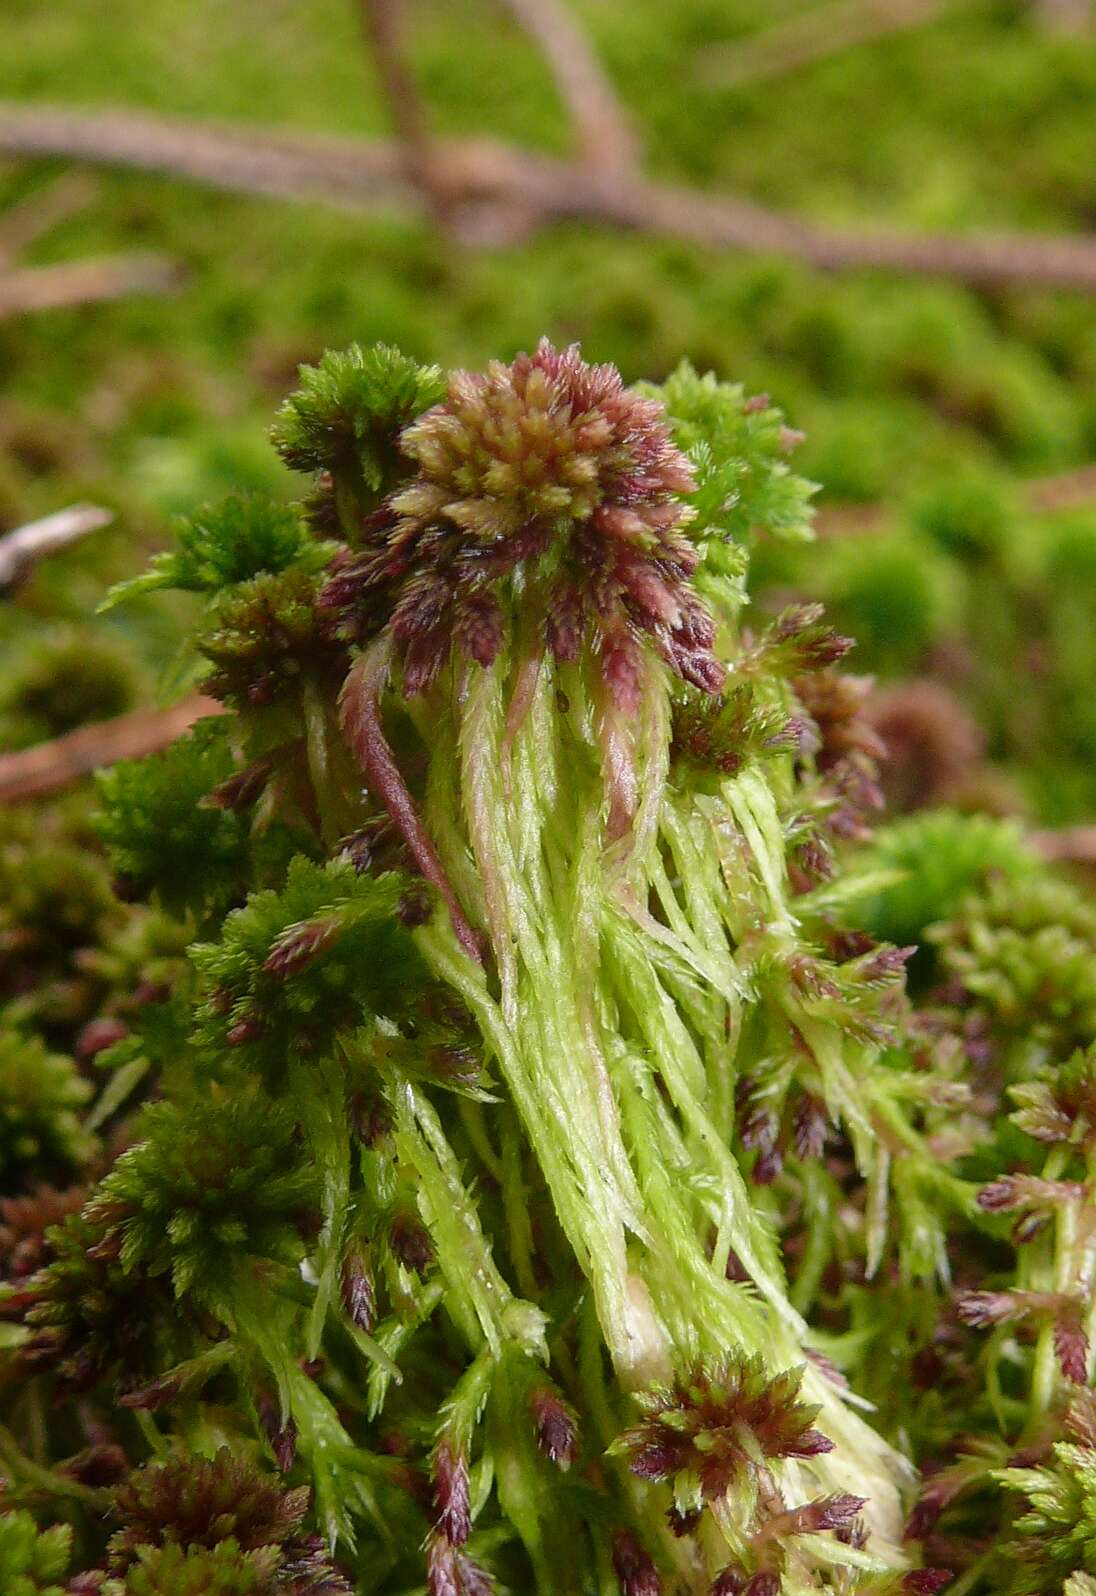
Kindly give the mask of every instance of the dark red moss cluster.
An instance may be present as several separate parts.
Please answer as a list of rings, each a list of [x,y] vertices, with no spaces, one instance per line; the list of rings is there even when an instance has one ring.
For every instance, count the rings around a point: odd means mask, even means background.
[[[533,356],[521,355],[509,366],[494,361],[483,374],[456,372],[450,379],[447,398],[403,431],[399,446],[418,471],[366,525],[363,550],[338,562],[322,600],[345,636],[362,642],[389,623],[403,661],[404,691],[418,694],[436,680],[454,647],[483,666],[497,658],[511,626],[506,597],[519,589],[532,649],[547,646],[558,661],[574,662],[590,646],[598,655],[610,696],[625,711],[638,706],[642,641],[650,640],[677,675],[707,692],[719,691],[724,673],[713,652],[714,623],[689,582],[700,556],[685,532],[689,512],[678,497],[694,487],[690,465],[671,440],[661,404],[626,388],[615,366],[586,364],[574,345],[560,352],[543,339]]]
[[[812,1425],[818,1409],[797,1401],[803,1370],[788,1370],[773,1379],[767,1378],[760,1360],[728,1355],[680,1375],[669,1385],[656,1387],[639,1397],[643,1421],[623,1434],[618,1445],[636,1476],[650,1480],[672,1480],[682,1476],[695,1481],[706,1502],[720,1498],[730,1487],[758,1469],[760,1459],[807,1458],[831,1451],[834,1443]]]

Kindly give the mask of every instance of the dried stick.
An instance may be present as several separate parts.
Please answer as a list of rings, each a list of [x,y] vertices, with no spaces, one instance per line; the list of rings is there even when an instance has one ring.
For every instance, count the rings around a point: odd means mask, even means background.
[[[152,254],[134,254],[87,259],[53,265],[26,268],[0,273],[0,319],[29,313],[114,300],[136,294],[165,294],[177,289],[182,279],[180,264],[167,256]]]
[[[806,223],[747,201],[643,181],[607,183],[586,168],[485,141],[457,141],[436,145],[435,175],[460,202],[532,206],[544,221],[577,218],[690,239],[705,245],[790,256],[827,269],[878,267],[986,284],[1019,283],[1096,291],[1096,239],[1086,236],[916,234],[891,230],[844,231]],[[0,102],[0,151],[56,155],[183,176],[230,190],[326,201],[357,210],[373,208],[382,199],[424,198],[407,183],[402,155],[395,144],[191,124],[130,112],[80,113],[58,108],[16,106]]]
[[[395,146],[236,125],[197,122],[123,110],[82,112],[63,107],[0,102],[0,152],[33,156],[64,156],[78,161],[167,174],[233,192],[323,202],[357,210],[387,198],[405,197],[408,189]]]
[[[831,0],[830,4],[790,18],[752,35],[708,48],[701,71],[704,81],[719,88],[737,87],[778,77],[844,50],[896,32],[927,24],[946,9],[954,0]]]
[[[110,510],[86,504],[77,504],[17,528],[0,538],[0,592],[16,586],[36,563],[48,555],[111,523],[115,517]]]
[[[824,539],[873,535],[886,528],[892,518],[892,509],[885,505],[875,503],[855,504],[820,505],[815,512],[813,524],[816,535]]]
[[[1044,859],[1053,862],[1096,865],[1096,824],[1084,824],[1057,830],[1037,831],[1029,835],[1028,841]]]
[[[1096,465],[1089,465],[1065,472],[1032,479],[1019,485],[1019,497],[1024,508],[1042,514],[1063,512],[1096,502]],[[893,517],[893,509],[881,504],[838,504],[819,507],[814,522],[816,533],[823,538],[874,535],[885,529]]]
[[[104,722],[84,726],[46,743],[0,757],[0,802],[13,803],[40,797],[61,789],[98,768],[109,766],[125,759],[138,758],[167,747],[200,718],[224,712],[221,703],[195,694],[166,710],[141,710]]]
[[[7,209],[0,217],[0,267],[4,267],[41,237],[70,216],[83,209],[94,197],[98,187],[95,180],[85,173],[69,171],[47,185],[27,195]]]
[[[743,200],[726,200],[683,189],[647,185],[619,197],[612,220],[713,245],[787,255],[825,269],[883,268],[924,275],[951,277],[977,284],[1021,283],[1096,291],[1096,238],[998,233],[924,234],[886,229],[846,231],[806,223]],[[580,196],[570,204],[571,214],[583,214]],[[584,214],[596,214],[592,206]]]
[[[577,132],[581,157],[590,168],[606,175],[634,174],[638,166],[638,142],[611,84],[574,17],[559,0],[501,0],[508,10],[539,48],[548,65]]]
[[[1055,512],[1066,511],[1096,501],[1096,465],[1089,465],[1071,471],[1034,479],[1026,485],[1024,492],[1025,501],[1031,509],[1041,512]]]
[[[1092,22],[1093,12],[1091,0],[1035,0],[1034,9],[1041,22],[1050,29],[1066,33],[1078,33],[1084,31]]]
[[[439,217],[443,220],[450,207],[437,178],[432,144],[424,109],[415,79],[405,62],[404,35],[405,8],[402,0],[359,0],[363,29],[370,46],[397,140],[402,172],[410,186],[422,192],[430,201]]]

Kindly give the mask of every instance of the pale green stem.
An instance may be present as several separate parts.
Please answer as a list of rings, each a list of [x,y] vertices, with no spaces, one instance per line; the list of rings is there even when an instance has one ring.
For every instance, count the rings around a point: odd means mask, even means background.
[[[510,1244],[510,1253],[519,1287],[531,1301],[539,1294],[532,1261],[534,1248],[528,1196],[522,1168],[522,1148],[517,1125],[508,1122],[503,1129],[503,1157],[500,1180]]]
[[[4,1426],[0,1425],[0,1461],[16,1483],[22,1483],[53,1498],[68,1498],[81,1503],[101,1514],[110,1503],[110,1491],[85,1486],[76,1480],[35,1463],[22,1452],[16,1440]]]
[[[446,1303],[471,1347],[485,1341],[497,1359],[507,1339],[517,1338],[533,1356],[544,1357],[544,1320],[538,1309],[514,1298],[497,1268],[488,1242],[481,1229],[476,1205],[462,1182],[459,1166],[442,1129],[437,1113],[425,1096],[405,1080],[394,1095],[397,1118],[395,1137],[397,1152],[419,1174],[422,1208],[437,1249],[439,1266],[450,1288]]]
[[[1054,1325],[1048,1322],[1040,1327],[1035,1348],[1029,1409],[1032,1422],[1036,1423],[1051,1407],[1060,1379],[1054,1342]],[[1037,1287],[1043,1285],[1057,1291],[1069,1288],[1068,1254],[1064,1248],[1059,1216],[1056,1211],[1053,1222],[1052,1252],[1049,1261],[1044,1257],[1036,1261],[1033,1253],[1031,1266]],[[1068,1149],[1055,1145],[1044,1163],[1043,1178],[1052,1180],[1060,1177],[1068,1158]]]
[[[305,745],[309,776],[320,821],[321,838],[327,850],[333,848],[345,830],[338,808],[337,796],[342,790],[342,784],[332,779],[332,740],[327,707],[314,681],[306,676],[302,681],[300,698],[305,727]]]
[[[562,1227],[584,1273],[592,1282],[606,1339],[618,1368],[626,1372],[646,1361],[646,1349],[635,1325],[629,1287],[629,1272],[623,1221],[605,1197],[603,1166],[592,1159],[569,1122],[565,1102],[546,1092],[547,1081],[536,1077],[537,1051],[535,1047],[532,1076],[525,1064],[526,1047],[521,1046],[505,1024],[500,1010],[487,993],[482,976],[453,946],[445,928],[435,924],[416,933],[419,944],[436,974],[449,983],[463,998],[477,1018],[488,1049],[499,1064],[528,1137],[536,1148]]]

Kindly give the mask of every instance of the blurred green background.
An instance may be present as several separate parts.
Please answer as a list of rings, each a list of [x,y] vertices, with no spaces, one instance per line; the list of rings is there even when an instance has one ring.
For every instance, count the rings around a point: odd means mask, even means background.
[[[170,515],[236,487],[293,491],[264,438],[272,411],[301,363],[348,341],[383,339],[450,366],[510,355],[545,332],[619,365],[627,378],[662,377],[682,356],[773,397],[807,435],[795,465],[821,483],[819,506],[873,505],[869,532],[828,534],[811,550],[763,550],[754,581],[760,608],[798,592],[826,598],[838,622],[861,638],[856,666],[886,681],[934,680],[975,722],[985,757],[962,799],[1060,825],[1096,811],[1095,507],[1035,509],[1028,481],[1096,460],[1096,297],[1017,284],[985,290],[893,272],[824,273],[786,259],[712,249],[585,224],[554,225],[510,245],[474,247],[443,235],[430,220],[392,207],[371,213],[218,192],[168,176],[0,155],[0,233],[79,169],[83,180],[55,222],[0,271],[122,251],[166,251],[186,268],[178,293],[0,318],[0,529],[84,497],[117,509],[116,525],[46,563],[0,614],[0,742],[11,748],[149,699],[173,645],[175,616],[162,602],[92,622],[88,617],[109,581],[135,570],[164,538]],[[940,5],[938,17],[752,83],[730,84],[736,48],[788,18],[833,6],[835,0],[569,0],[636,128],[651,176],[740,196],[831,225],[953,231],[1096,232],[1096,28],[1055,29],[1033,4],[1002,0]],[[353,0],[1,0],[0,100],[133,109],[351,135],[386,134],[389,118]],[[437,134],[482,134],[559,154],[569,150],[569,123],[545,63],[503,5],[484,0],[414,0],[408,7],[410,61]],[[51,691],[78,659],[87,679],[80,703]]]

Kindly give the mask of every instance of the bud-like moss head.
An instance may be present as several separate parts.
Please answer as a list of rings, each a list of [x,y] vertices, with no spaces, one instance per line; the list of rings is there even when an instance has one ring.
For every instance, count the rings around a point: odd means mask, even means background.
[[[521,354],[509,365],[493,362],[483,374],[455,372],[445,399],[404,429],[399,443],[418,473],[393,495],[365,553],[335,573],[327,595],[350,635],[365,636],[388,620],[403,657],[405,690],[413,694],[432,684],[455,647],[485,666],[495,660],[516,617],[515,597],[558,661],[575,661],[590,647],[598,657],[611,695],[624,708],[636,702],[642,641],[649,638],[679,676],[709,691],[719,689],[723,671],[711,651],[713,624],[690,583],[699,556],[684,530],[691,513],[678,497],[694,487],[690,465],[671,439],[661,402],[627,389],[615,367],[584,363],[576,345],[560,352],[543,339],[533,356]]]

